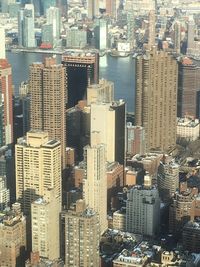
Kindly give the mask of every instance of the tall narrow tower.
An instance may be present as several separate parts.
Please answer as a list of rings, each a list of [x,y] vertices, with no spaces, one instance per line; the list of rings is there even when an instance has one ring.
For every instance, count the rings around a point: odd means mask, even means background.
[[[30,67],[30,71],[29,78],[30,82],[31,106],[31,130],[42,130],[48,132],[50,138],[57,140],[61,142],[62,159],[63,167],[64,169],[65,164],[66,134],[65,111],[66,88],[65,90],[65,68],[60,64],[56,64],[55,58],[46,58],[44,64],[40,63],[33,63]]]
[[[6,59],[0,59],[0,90],[3,97],[2,98],[1,113],[2,111],[2,135],[1,133],[2,139],[2,145],[7,145],[13,143],[13,112],[12,93],[13,95],[12,86],[12,71],[11,66]]]
[[[176,144],[176,122],[177,100],[177,91],[178,69],[176,60],[172,56],[165,52],[160,52],[153,49],[142,56],[138,56],[136,60],[136,98],[135,113],[136,125],[144,127],[146,140],[147,150],[155,149],[159,149],[163,151],[167,150]]]
[[[105,146],[101,144],[102,145],[95,145],[90,146],[86,146],[84,149],[84,160],[86,164],[86,173],[83,184],[83,195],[86,205],[92,209],[99,214],[100,224],[100,229],[102,234],[107,228],[107,184],[106,171]]]

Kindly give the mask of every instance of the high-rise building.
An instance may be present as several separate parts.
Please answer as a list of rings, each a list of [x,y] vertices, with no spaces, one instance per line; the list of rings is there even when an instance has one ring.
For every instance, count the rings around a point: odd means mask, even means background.
[[[0,211],[2,211],[9,206],[10,200],[10,191],[7,187],[7,185],[6,176],[0,176]]]
[[[5,59],[6,58],[5,51],[5,32],[4,28],[1,27],[0,30],[0,37],[1,41],[0,48],[0,59]]]
[[[64,220],[65,252],[65,265],[69,267],[73,267],[80,266],[84,267],[91,266],[99,266],[99,250],[100,234],[99,217],[95,211],[91,209],[86,207],[83,200],[78,200],[76,203],[75,208],[67,211],[62,212],[62,217]]]
[[[107,14],[112,17],[115,18],[117,18],[117,11],[119,7],[119,2],[121,1],[117,0],[106,0],[106,14]]]
[[[15,161],[16,173],[16,198],[22,205],[22,209],[25,214],[30,214],[31,203],[36,200],[40,197],[44,196],[45,190],[51,188],[55,188],[55,197],[61,202],[61,147],[59,141],[51,140],[48,138],[48,134],[44,132],[35,132],[31,131],[33,132],[28,132],[26,138],[19,138],[17,143],[15,147],[15,155],[16,163]]]
[[[66,42],[67,42],[66,46],[69,48],[78,48],[82,49],[82,48],[86,47],[87,43],[87,31],[84,29],[80,29],[77,27],[71,27],[67,32],[67,37]]]
[[[179,187],[179,165],[174,162],[173,160],[169,159],[165,156],[163,156],[163,158],[158,168],[158,175],[157,177],[158,189],[160,197],[163,202],[169,202]]]
[[[60,236],[59,225],[59,221],[61,209],[61,202],[56,198],[55,194],[54,189],[50,189],[45,191],[44,196],[34,201],[31,205],[31,212],[32,234],[32,252],[39,252],[40,257],[52,260],[58,259],[60,256],[60,241],[59,234]]]
[[[180,53],[181,45],[181,25],[179,21],[176,21],[175,25],[174,23],[174,50],[178,53]]]
[[[99,15],[99,0],[88,0],[87,3],[87,9],[88,17],[89,19],[93,19],[95,17]]]
[[[129,12],[127,12],[127,40],[130,44],[130,47],[133,48],[135,44],[135,18],[134,13],[129,10]]]
[[[60,36],[61,26],[61,22],[60,9],[56,7],[52,7],[51,5],[51,7],[47,9],[46,13],[47,19],[47,24],[51,24],[53,27],[53,41],[54,45],[57,45],[58,40],[59,42]]]
[[[23,215],[20,208],[20,204],[19,203],[15,203],[12,205],[12,209],[9,214],[6,215],[2,214],[0,215],[1,219],[0,226],[0,260],[1,266],[8,266],[10,267],[23,266],[24,261],[23,254],[26,248],[26,219]]]
[[[99,214],[100,228],[100,232],[102,233],[106,230],[108,225],[107,222],[107,184],[106,167],[106,163],[105,146],[101,144],[99,145],[86,146],[84,149],[84,159],[86,166],[86,171],[85,176],[83,182],[83,197],[85,201],[86,205],[92,209]]]
[[[148,45],[149,49],[155,45],[155,27],[156,29],[155,21],[156,23],[155,16],[155,10],[151,10],[149,13],[149,30]]]
[[[101,143],[106,145],[106,161],[112,162],[116,161],[123,165],[125,156],[125,119],[125,103],[122,99],[111,103],[91,103],[91,133],[90,131],[91,138],[91,143],[98,139],[97,143]]]
[[[158,51],[154,48],[142,56],[138,56],[136,60],[136,76],[135,121],[136,125],[144,127],[145,132],[146,146],[147,150],[156,149],[167,150],[176,144],[176,133],[177,99],[178,69],[176,59],[167,53],[162,51]]]
[[[26,9],[20,9],[18,13],[18,44],[21,46],[31,48],[36,46],[35,38],[34,19],[34,11],[33,13],[34,8],[29,8],[29,7]]]
[[[187,44],[187,51],[194,48],[194,44],[195,30],[195,23],[193,19],[191,20],[189,20],[188,23],[188,29]]]
[[[66,69],[66,89],[68,96],[66,99],[69,108],[75,106],[79,100],[86,99],[87,86],[94,83],[97,84],[99,80],[99,55],[97,51],[87,50],[71,50],[73,51],[68,51],[63,55],[62,59],[62,63]]]
[[[199,221],[190,221],[184,226],[182,235],[182,239],[184,250],[194,253],[199,253],[200,251],[200,225]]]
[[[46,24],[42,25],[42,43],[45,44],[49,44],[53,47],[54,42],[53,35],[53,25],[51,24]]]
[[[95,48],[100,50],[104,50],[108,48],[108,21],[104,18],[97,18],[96,21],[94,31],[95,44]]]
[[[129,190],[127,195],[126,214],[126,231],[145,235],[152,236],[156,235],[159,231],[160,213],[160,201],[158,191],[156,188],[148,187],[150,188],[139,186],[135,186]]]
[[[57,140],[61,142],[61,148],[63,168],[65,167],[66,139],[66,128],[65,119],[66,121],[65,108],[66,91],[65,84],[65,69],[62,64],[56,64],[55,58],[46,58],[44,64],[40,63],[34,63],[30,66],[29,81],[31,100],[31,130],[41,130],[49,133],[49,138]]]
[[[145,132],[143,127],[139,126],[132,126],[134,125],[130,122],[127,123],[126,132],[127,136],[126,141],[126,151],[128,155],[132,156],[137,154],[142,155],[144,155],[146,150],[145,145]]]
[[[106,103],[112,103],[110,102],[114,101],[114,83],[110,81],[102,79],[100,79],[98,84],[93,84],[88,86],[87,91],[87,105],[91,105],[91,103],[101,102]]]
[[[188,116],[194,118],[200,117],[199,116],[199,108],[198,97],[198,93],[200,89],[200,67],[191,59],[186,57],[181,60],[178,67],[179,68],[178,75],[179,73],[178,82],[178,93],[177,116],[181,118]]]
[[[2,96],[1,103],[1,110],[3,113],[2,119],[3,123],[3,131],[0,135],[2,136],[2,144],[7,145],[13,143],[13,103],[12,99],[13,95],[12,88],[13,90],[12,79],[12,71],[11,66],[6,59],[0,59],[0,90],[3,97]]]

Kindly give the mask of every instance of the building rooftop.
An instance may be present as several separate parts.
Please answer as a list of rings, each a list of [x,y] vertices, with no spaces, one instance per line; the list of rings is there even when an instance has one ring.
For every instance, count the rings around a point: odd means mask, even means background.
[[[199,125],[199,121],[198,119],[182,118],[177,118],[177,126],[192,127],[197,127],[195,126]]]

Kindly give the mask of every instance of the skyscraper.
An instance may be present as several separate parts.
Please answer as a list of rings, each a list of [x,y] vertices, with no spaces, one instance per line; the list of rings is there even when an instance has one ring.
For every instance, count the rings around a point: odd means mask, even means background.
[[[34,20],[34,16],[33,12],[34,8],[27,7],[29,8],[25,9],[20,9],[18,13],[18,45],[26,47],[31,48],[36,46],[35,37]],[[31,5],[32,7],[34,6],[32,5]]]
[[[194,19],[192,19],[188,21],[188,29],[187,44],[187,52],[191,51],[189,50],[192,49],[194,48],[194,44],[195,30],[195,24]]]
[[[47,19],[47,24],[52,25],[53,29],[53,41],[54,45],[58,45],[57,44],[60,38],[61,24],[61,22],[60,9],[56,7],[52,7],[48,8],[46,13]]]
[[[135,18],[134,13],[129,10],[129,12],[127,12],[127,40],[130,44],[131,48],[133,48],[135,43]]]
[[[176,144],[176,123],[177,101],[177,94],[178,72],[176,59],[167,53],[162,51],[158,51],[154,48],[142,56],[138,56],[136,60],[136,94],[135,115],[136,125],[144,127],[145,132],[146,146],[147,150],[156,149],[167,150]]]
[[[106,19],[104,18],[97,18],[96,21],[94,30],[95,46],[96,49],[103,50],[107,49],[108,43],[108,23]]]
[[[13,104],[12,99],[13,95],[12,88],[12,73],[11,66],[6,59],[0,59],[0,88],[2,96],[1,110],[3,113],[2,120],[3,124],[1,136],[2,136],[2,145],[7,145],[13,143]]]
[[[61,142],[61,148],[63,168],[65,167],[65,157],[66,141],[65,106],[66,93],[65,82],[65,69],[62,64],[56,64],[55,58],[46,58],[44,64],[40,63],[33,63],[30,67],[29,80],[31,100],[31,130],[42,130],[48,132],[50,139],[54,139]]]
[[[176,21],[175,25],[174,23],[174,50],[178,53],[180,53],[181,43],[181,25],[179,21]]]
[[[117,101],[110,103],[103,103],[99,102],[91,104],[91,130],[90,134],[91,138],[91,143],[93,143],[97,138],[99,143],[102,143],[106,145],[106,160],[110,162],[116,161],[123,165],[125,156],[125,102],[122,100]]]
[[[148,46],[150,50],[155,44],[155,25],[156,27],[155,23],[156,19],[155,21],[155,10],[151,10],[149,13],[149,30],[148,45]]]
[[[6,176],[0,176],[0,211],[2,211],[9,206],[10,200],[10,191],[7,187],[7,181]]]
[[[56,197],[61,204],[61,149],[59,141],[51,140],[48,138],[48,134],[43,132],[35,132],[31,131],[33,132],[28,132],[26,138],[19,138],[17,143],[15,147],[15,155],[16,163],[15,161],[16,173],[16,198],[22,205],[22,209],[25,214],[30,214],[31,203],[36,200],[40,197],[44,196],[45,190],[51,188],[55,188],[55,199]]]
[[[66,212],[62,212],[62,216],[64,219],[64,224],[65,246],[65,265],[69,267],[84,266],[82,267],[93,266],[99,266],[99,244],[100,240],[99,221],[99,217],[95,211],[91,209],[86,207],[83,200],[78,200],[76,203],[75,208],[70,210]]]
[[[179,73],[178,82],[178,106],[177,115],[182,118],[186,116],[192,117],[195,118],[199,117],[199,109],[198,96],[198,92],[200,88],[200,67],[191,59],[186,57],[180,60],[178,66]]]
[[[66,91],[68,95],[66,99],[69,108],[75,106],[79,100],[86,99],[87,86],[94,83],[98,83],[99,79],[99,55],[97,51],[89,50],[72,50],[65,53],[62,58],[62,63],[66,69]]]
[[[105,146],[101,144],[96,145],[92,144],[91,146],[87,145],[84,149],[84,161],[86,165],[86,171],[83,183],[83,197],[85,201],[86,205],[92,209],[99,214],[100,228],[100,232],[103,233],[107,228],[107,186],[106,165],[105,150]]]

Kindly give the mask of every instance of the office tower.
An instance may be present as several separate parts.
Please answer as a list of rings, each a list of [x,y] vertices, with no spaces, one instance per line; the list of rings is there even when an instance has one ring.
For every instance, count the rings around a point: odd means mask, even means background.
[[[10,267],[23,266],[24,259],[23,258],[23,253],[26,248],[26,219],[23,215],[20,208],[20,203],[16,203],[12,205],[12,209],[9,213],[4,215],[2,214],[1,213],[0,231],[0,260],[1,266],[8,266]]]
[[[36,17],[40,17],[42,15],[42,11],[41,0],[31,0],[31,2],[34,6],[35,15]]]
[[[53,41],[54,45],[57,45],[60,38],[61,24],[61,19],[60,12],[59,8],[55,7],[52,7],[48,8],[46,12],[47,20],[47,24],[51,24],[53,27]]]
[[[3,113],[2,120],[3,118],[3,131],[1,134],[3,142],[1,143],[4,145],[12,144],[13,142],[13,104],[12,99],[13,95],[12,88],[12,73],[11,66],[6,59],[0,59],[0,90],[2,95],[1,104],[1,110]]]
[[[128,13],[127,11],[127,40],[130,44],[130,47],[133,48],[135,43],[135,17],[133,12],[129,11]]]
[[[199,116],[199,109],[198,96],[198,92],[200,88],[200,67],[191,59],[186,57],[179,61],[178,68],[178,75],[179,73],[178,82],[178,99],[177,116],[181,118],[188,116],[194,118],[200,117]]]
[[[184,226],[187,222],[191,220],[193,221],[195,217],[199,216],[200,214],[200,201],[198,197],[198,189],[194,187],[195,188],[188,188],[186,183],[180,183],[180,188],[178,192],[175,192],[173,199],[172,197],[172,202],[170,206],[169,215],[169,232],[177,235],[181,233]]]
[[[149,13],[149,30],[148,45],[149,49],[151,49],[151,47],[155,45],[155,28],[156,24],[155,26],[156,21],[155,16],[155,10],[151,10]]]
[[[165,156],[163,156],[163,159],[162,159],[158,168],[157,182],[158,186],[159,195],[162,201],[165,202],[169,202],[179,187],[179,165],[174,162],[173,160],[169,159]]]
[[[87,43],[87,31],[84,29],[80,29],[77,27],[71,27],[67,32],[67,36],[66,43],[67,41],[66,47],[71,48],[78,48],[82,49],[82,48],[86,47]]]
[[[125,113],[125,103],[123,100],[121,100],[110,103],[91,103],[91,128],[90,133],[91,143],[93,143],[96,138],[100,140],[97,141],[106,145],[106,160],[110,162],[116,161],[123,165],[124,165],[125,151],[125,120],[126,122]]]
[[[32,252],[39,252],[40,257],[52,260],[58,259],[60,256],[60,245],[59,240],[60,242],[59,234],[60,236],[59,225],[59,221],[61,209],[61,204],[60,200],[56,197],[55,193],[55,189],[49,189],[44,192],[44,196],[34,201],[31,205],[31,212],[32,234]]]
[[[150,187],[149,188],[141,186],[135,186],[130,189],[127,194],[126,215],[126,231],[145,235],[150,236],[155,236],[159,232],[160,212],[160,201],[158,191],[156,188]]]
[[[18,18],[18,13],[21,7],[19,2],[15,2],[17,3],[13,3],[9,4],[9,8],[8,6],[9,12],[9,16],[12,18]]]
[[[17,1],[13,0],[1,0],[1,12],[4,13],[8,13],[9,9],[9,5],[14,3]]]
[[[53,25],[51,24],[46,24],[42,25],[42,44],[51,45],[52,48],[54,43],[53,34]]]
[[[95,22],[94,34],[95,42],[95,48],[100,50],[104,50],[108,48],[108,21],[104,18],[97,18]]]
[[[83,197],[85,201],[86,205],[92,209],[99,214],[100,228],[100,232],[103,233],[107,228],[107,188],[106,169],[105,146],[101,144],[97,145],[93,144],[91,146],[87,145],[84,149],[84,161],[86,165],[86,171],[85,176],[83,182]]]
[[[16,173],[16,199],[22,203],[22,209],[25,214],[30,214],[31,203],[36,200],[40,197],[44,196],[45,190],[51,188],[55,188],[55,197],[61,202],[61,149],[59,141],[51,140],[48,138],[48,134],[44,132],[36,132],[32,131],[27,133],[26,138],[19,138],[17,143],[15,147],[15,155],[16,163],[15,161]]]
[[[179,21],[176,21],[175,25],[174,23],[174,50],[178,53],[180,53],[181,45],[181,25]]]
[[[96,212],[91,209],[86,207],[83,200],[78,200],[75,205],[75,207],[70,210],[62,212],[61,216],[64,220],[64,229],[65,245],[64,243],[65,249],[65,265],[69,267],[73,267],[80,266],[84,267],[91,266],[99,266],[99,248],[100,236],[99,217]]]
[[[49,138],[57,140],[61,142],[62,164],[63,169],[65,166],[65,160],[66,138],[66,128],[65,119],[66,121],[65,106],[66,93],[65,82],[65,69],[62,64],[56,64],[55,58],[46,58],[44,64],[40,63],[33,63],[30,67],[29,77],[29,81],[31,100],[31,107],[30,111],[31,117],[31,130],[42,130],[49,133]]]
[[[188,251],[194,253],[199,253],[200,251],[200,224],[198,220],[196,221],[190,221],[183,227],[182,238],[183,247],[185,251]]]
[[[1,39],[0,48],[0,59],[5,59],[6,58],[5,51],[5,32],[4,28],[1,27],[0,30],[0,41]]]
[[[84,51],[80,50],[73,50],[65,53],[62,57],[62,63],[66,69],[66,91],[68,95],[66,99],[69,108],[75,106],[78,102],[78,101],[86,98],[86,94],[87,86],[94,83],[98,83],[99,79],[99,56],[98,52],[88,50]]]
[[[18,45],[26,47],[31,48],[36,46],[35,38],[34,21],[33,7],[32,4],[30,9],[28,6],[28,9],[20,9],[18,13]]]
[[[58,3],[56,4],[59,9],[60,9],[61,15],[61,16],[66,17],[67,17],[68,7],[68,0],[57,0],[56,2]]]
[[[156,149],[167,150],[176,144],[176,123],[177,101],[177,93],[178,73],[177,62],[172,56],[165,52],[152,49],[151,51],[147,51],[146,55],[138,56],[136,60],[136,81],[135,114],[135,124],[144,127],[145,132],[146,146],[147,150]]]
[[[99,0],[87,0],[87,9],[88,17],[89,19],[93,19],[95,17],[99,15]]]
[[[11,190],[7,189],[7,185],[6,176],[0,176],[0,211],[2,211],[9,206],[10,200],[10,191]]]
[[[188,21],[188,29],[187,44],[187,51],[194,48],[194,44],[195,30],[195,24],[194,19],[192,19]]]
[[[127,134],[126,141],[126,153],[131,156],[136,155],[134,154],[144,155],[146,150],[145,147],[145,131],[143,127],[139,126],[132,126],[134,125],[130,122],[127,123],[126,132],[126,136]]]
[[[106,103],[112,103],[110,102],[114,101],[114,83],[110,81],[102,79],[100,79],[98,84],[93,84],[88,86],[87,91],[87,105],[91,105],[91,103],[101,102]]]

